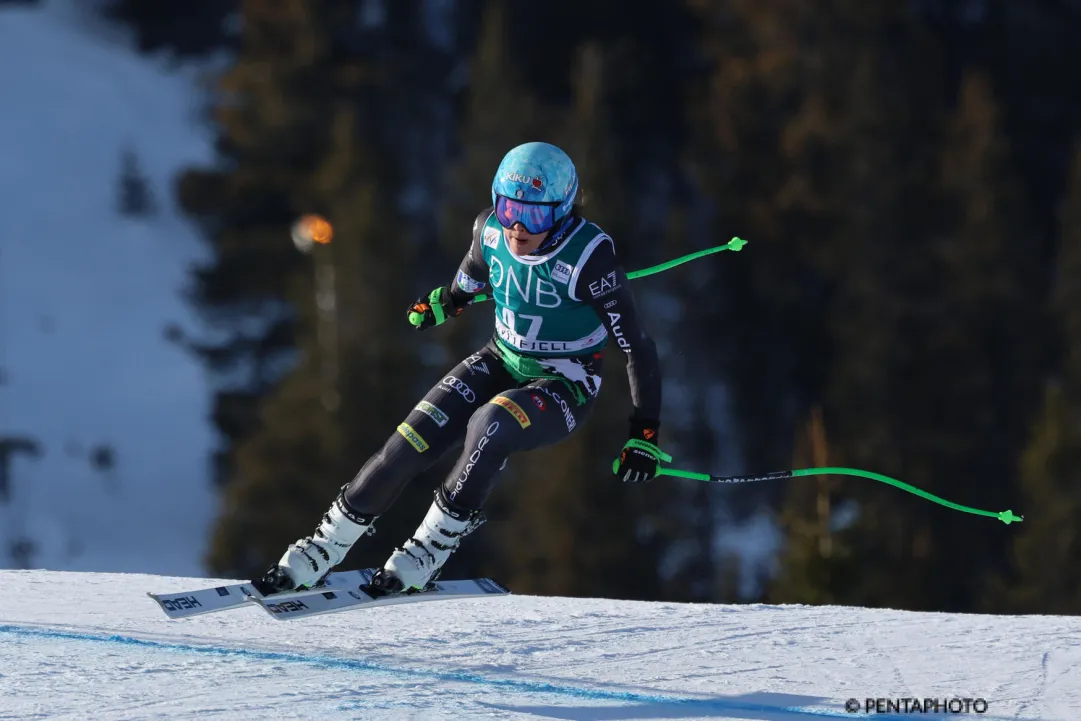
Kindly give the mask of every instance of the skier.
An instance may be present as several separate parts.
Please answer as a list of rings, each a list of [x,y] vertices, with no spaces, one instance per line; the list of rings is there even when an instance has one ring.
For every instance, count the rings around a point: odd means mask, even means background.
[[[276,565],[253,583],[265,594],[315,586],[363,535],[374,532],[373,522],[392,505],[406,484],[464,438],[464,447],[453,470],[435,492],[435,500],[413,536],[395,550],[365,590],[376,595],[423,589],[437,574],[464,537],[486,520],[481,509],[510,454],[552,445],[568,437],[589,417],[602,382],[603,352],[610,335],[626,356],[632,404],[628,441],[620,455],[616,475],[626,482],[650,481],[665,456],[658,447],[661,378],[655,345],[641,325],[624,270],[617,261],[613,241],[601,228],[581,217],[577,204],[578,177],[571,159],[555,145],[532,141],[512,149],[499,164],[492,186],[492,205],[476,216],[471,244],[451,284],[433,290],[409,306],[408,319],[419,331],[442,324],[488,294],[495,302],[495,333],[484,346],[455,366],[419,402],[380,449],[343,488],[312,535],[290,545]]]

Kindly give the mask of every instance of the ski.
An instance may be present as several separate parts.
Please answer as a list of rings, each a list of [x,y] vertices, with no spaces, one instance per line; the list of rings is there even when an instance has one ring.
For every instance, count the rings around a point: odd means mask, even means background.
[[[147,593],[170,619],[178,619],[246,607],[248,599],[273,599],[277,601],[303,597],[324,592],[328,589],[357,588],[363,583],[367,583],[376,569],[352,570],[328,574],[323,584],[313,588],[299,591],[285,592],[264,597],[250,582],[246,582],[173,593]]]
[[[350,588],[329,590],[325,589],[299,597],[284,599],[279,597],[265,598],[249,597],[248,601],[258,605],[275,619],[285,621],[354,609],[420,602],[502,595],[509,595],[510,591],[491,579],[480,578],[464,580],[436,581],[427,590],[373,597],[362,591],[359,584]]]

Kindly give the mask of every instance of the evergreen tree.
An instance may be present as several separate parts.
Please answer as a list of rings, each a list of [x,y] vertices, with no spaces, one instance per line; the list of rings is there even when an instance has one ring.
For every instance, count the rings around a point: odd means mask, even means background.
[[[850,573],[856,572],[852,550],[837,538],[837,510],[841,496],[838,479],[821,476],[794,482],[786,495],[779,525],[788,542],[777,575],[769,591],[773,597],[817,604],[835,604],[840,602],[836,589]],[[831,454],[821,408],[816,408],[796,439],[792,468],[821,467],[836,465]],[[842,520],[846,509],[841,505]]]
[[[926,296],[937,288],[931,252],[937,207],[927,179],[933,173],[927,148],[935,147],[929,123],[940,117],[941,105],[920,96],[921,86],[891,82],[890,66],[898,62],[910,69],[909,82],[915,82],[934,54],[920,52],[911,28],[888,42],[883,36],[900,17],[896,4],[888,12],[880,5],[862,10],[848,8],[861,39],[853,45],[853,56],[836,58],[851,67],[837,105],[835,184],[831,204],[836,214],[832,258],[824,258],[824,269],[836,289],[829,303],[828,330],[832,352],[826,381],[820,391],[839,465],[877,470],[926,488],[937,475],[921,440],[931,443],[940,429],[921,403],[945,392],[934,376],[920,375],[926,355],[922,342],[934,314]],[[839,552],[828,559],[790,543],[785,555],[802,555],[817,571],[815,592],[842,603],[920,607],[935,589],[921,583],[920,564],[926,562],[928,533],[919,523],[928,510],[912,496],[899,496],[882,487],[845,478],[843,497],[858,504],[857,521],[835,536]]]
[[[314,142],[323,136],[324,118],[312,110],[312,97],[326,78],[303,41],[314,34],[312,23],[293,7],[297,22],[287,15],[276,19],[272,4],[255,2],[246,5],[244,47],[234,64],[222,75],[214,114],[221,129],[218,141],[219,168],[188,170],[180,179],[178,190],[181,207],[200,224],[214,251],[214,260],[195,268],[188,296],[217,337],[212,340],[187,340],[188,345],[207,365],[217,385],[212,418],[224,441],[214,457],[215,480],[222,485],[234,474],[235,446],[259,424],[259,403],[296,357],[296,316],[288,302],[293,288],[307,267],[288,239],[288,228],[298,214],[311,208],[300,195],[301,174],[310,171],[320,154]]]
[[[381,92],[370,61],[338,29],[348,26],[355,5],[345,0],[311,3],[246,2],[242,52],[222,78],[223,99],[216,109],[223,133],[218,147],[229,162],[223,170],[191,172],[183,181],[180,193],[187,209],[203,221],[217,253],[213,264],[198,270],[194,297],[206,316],[228,334],[224,343],[195,346],[221,380],[215,419],[226,435],[220,467],[226,485],[223,512],[216,527],[208,559],[214,572],[237,576],[254,575],[278,557],[287,543],[309,533],[338,490],[393,429],[392,420],[408,409],[408,383],[417,361],[405,345],[401,310],[406,300],[397,283],[415,250],[408,244],[388,244],[396,217],[388,200],[395,192],[377,138]],[[317,336],[315,266],[289,243],[288,227],[301,212],[318,212],[328,217],[336,230],[333,244],[315,247],[320,266],[336,275],[332,312],[337,358],[327,358]],[[342,401],[334,413],[323,404],[327,384],[321,369],[328,360],[342,370],[335,381]],[[368,563],[407,530],[389,518],[383,548],[363,548]]]
[[[136,33],[136,43],[140,52],[147,53],[166,51],[179,58],[199,57],[217,50],[233,49],[236,37],[230,25],[230,18],[238,12],[240,3],[236,0],[156,0],[152,4],[138,0],[107,0],[100,10],[109,21],[130,26]]]
[[[934,247],[944,275],[940,283],[943,301],[928,338],[926,377],[944,392],[921,403],[921,411],[935,418],[936,438],[921,438],[927,450],[922,456],[934,464],[934,479],[928,479],[931,492],[999,510],[1017,505],[1017,463],[1039,400],[1046,344],[1041,259],[1028,242],[1017,242],[1030,226],[1027,200],[1021,191],[1000,108],[988,77],[977,71],[963,76],[958,107],[949,128],[940,177],[948,212],[945,219],[955,230]],[[958,586],[936,584],[936,594],[929,594],[942,608],[986,608],[984,585],[992,573],[1005,570],[1013,530],[1001,526],[980,528],[975,517],[953,518],[927,512],[927,527],[932,539],[925,566],[928,578],[951,574]]]
[[[1056,245],[1056,210],[1069,179],[1071,146],[1081,120],[1081,46],[1075,41],[1081,26],[1081,7],[1070,1],[1038,3],[999,0],[987,3],[985,21],[968,28],[971,38],[959,37],[953,44],[959,48],[958,64],[977,63],[989,74],[1002,107],[1001,122],[1015,156],[1015,163],[1025,184],[1033,211],[1026,227],[1027,248],[1047,269],[1054,265]]]
[[[692,76],[685,85],[693,138],[686,154],[702,199],[691,207],[689,227],[699,232],[684,232],[688,247],[671,249],[674,255],[721,242],[736,234],[752,242],[745,252],[686,267],[680,336],[711,339],[672,361],[688,376],[698,379],[683,403],[698,420],[697,434],[710,433],[712,424],[728,425],[734,438],[724,444],[713,430],[714,445],[737,451],[735,455],[707,454],[710,472],[752,472],[776,467],[788,455],[796,423],[794,405],[811,396],[827,365],[824,322],[825,284],[811,266],[813,248],[825,242],[824,232],[829,216],[815,186],[797,166],[801,149],[819,164],[825,156],[828,122],[811,123],[809,115],[799,128],[791,124],[809,89],[803,56],[811,50],[800,45],[799,24],[807,22],[802,4],[782,9],[771,3],[688,0],[701,29],[699,48],[706,71],[702,79]],[[716,489],[699,486],[694,491],[723,499],[729,522],[738,522],[758,513],[765,502],[779,499],[780,487],[762,484]],[[726,578],[743,565],[739,558],[715,559],[714,594],[725,593]],[[721,409],[708,407],[705,390],[718,373],[723,380],[727,402]],[[709,508],[703,496],[695,506]]]
[[[755,309],[727,326],[748,343],[737,345],[749,358],[731,365],[735,386],[766,393],[736,397],[752,443],[749,457],[776,458],[783,439],[776,438],[811,403],[820,402],[833,439],[834,463],[881,470],[946,495],[964,495],[962,460],[989,442],[988,428],[958,428],[935,404],[966,378],[952,358],[943,363],[938,342],[951,322],[963,329],[967,351],[982,347],[994,310],[944,321],[941,308],[960,304],[961,286],[972,284],[990,307],[1002,296],[992,280],[980,287],[980,275],[937,249],[945,233],[975,253],[983,219],[959,210],[986,205],[974,195],[999,192],[1007,163],[1000,154],[977,165],[985,135],[966,139],[956,130],[949,141],[956,160],[947,160],[939,186],[933,185],[936,138],[944,107],[940,52],[915,23],[905,2],[861,3],[840,0],[783,15],[772,6],[735,3],[735,21],[714,21],[711,43],[721,59],[703,115],[718,122],[712,129],[716,148],[751,151],[745,156],[711,158],[713,186],[734,190],[717,205],[722,213],[749,218],[747,236],[757,241],[755,261],[742,261],[730,305]],[[821,533],[799,532],[791,513],[813,513],[816,504],[798,500],[808,489],[791,483],[788,528],[793,531],[771,599],[792,601],[829,598],[839,602],[924,607],[972,607],[994,550],[987,549],[953,585],[926,581],[948,564],[963,565],[946,550],[956,518],[940,516],[916,499],[848,479],[838,495],[858,503],[857,522],[831,535],[829,558],[820,547]],[[1006,191],[995,220],[1015,229],[1020,212]],[[959,113],[995,123],[972,96]],[[1023,410],[1012,386],[1009,401],[993,408],[995,419],[1009,423],[1004,406]],[[992,473],[989,482],[1000,490],[1009,486],[1009,471]],[[974,359],[997,379],[997,358]],[[788,365],[769,368],[759,358],[781,355]],[[968,172],[953,173],[949,166],[968,161]],[[994,262],[1009,264],[1009,256],[999,255]],[[724,18],[713,3],[707,9]]]
[[[1060,212],[1060,247],[1051,306],[1066,353],[1061,370],[1046,387],[1043,406],[1021,462],[1021,499],[1017,513],[1026,517],[1013,542],[1014,574],[996,579],[992,608],[1016,613],[1081,614],[1081,583],[1078,576],[1081,559],[1081,537],[1078,533],[1076,520],[1081,507],[1077,469],[1081,468],[1081,431],[1077,422],[1078,410],[1081,406],[1081,230],[1081,144],[1073,154],[1072,175],[1068,193]]]
[[[1024,206],[1011,184],[1008,152],[1000,133],[994,101],[984,80],[976,74],[967,79],[957,110],[947,128],[935,197],[921,199],[924,213],[906,203],[918,197],[906,184],[901,158],[882,158],[868,166],[894,168],[893,204],[868,214],[853,214],[850,228],[874,242],[874,248],[854,244],[860,264],[849,269],[851,281],[841,286],[835,327],[838,351],[826,397],[843,465],[880,469],[943,497],[996,507],[1009,504],[1015,462],[1029,400],[1027,378],[1034,365],[1017,338],[1038,339],[1038,320],[1025,310],[1031,301],[1024,291],[1030,268],[1007,241],[1024,228]],[[810,553],[820,572],[812,592],[845,603],[959,611],[977,608],[990,572],[1001,564],[1004,534],[943,509],[927,507],[926,502],[870,486],[846,487],[845,496],[859,500],[857,521],[836,536],[849,552],[834,564]],[[876,224],[881,216],[898,224],[893,232]],[[899,107],[881,117],[901,118]],[[792,545],[787,553],[809,555]],[[856,183],[872,182],[856,174]]]
[[[770,468],[787,455],[796,420],[789,408],[793,398],[808,397],[810,387],[820,383],[827,365],[823,309],[827,285],[811,268],[813,248],[824,244],[830,216],[820,188],[795,166],[802,159],[821,167],[827,163],[829,123],[805,97],[810,88],[810,49],[800,44],[800,28],[814,12],[799,5],[784,8],[757,2],[688,1],[701,25],[701,49],[708,71],[704,81],[688,85],[694,141],[688,155],[709,206],[697,225],[719,234],[718,242],[738,234],[754,243],[737,257],[719,259],[708,269],[688,268],[691,289],[701,299],[688,309],[683,327],[687,334],[709,328],[725,343],[705,358],[727,378],[742,458],[729,460],[734,470]],[[760,486],[732,494],[737,508],[748,510],[759,502],[762,493],[777,492]],[[806,107],[800,126],[792,123],[799,108]]]

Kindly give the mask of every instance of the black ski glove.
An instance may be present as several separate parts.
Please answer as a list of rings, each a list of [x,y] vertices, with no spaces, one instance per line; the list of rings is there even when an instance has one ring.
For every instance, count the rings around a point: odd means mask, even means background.
[[[656,446],[659,422],[631,419],[630,438],[624,446],[620,456],[613,464],[613,473],[618,476],[625,482],[648,482],[656,476],[661,461],[670,462],[673,458]]]
[[[461,314],[463,308],[455,306],[449,289],[445,286],[434,289],[426,296],[422,296],[408,307],[408,320],[417,330],[421,330],[442,324],[450,317],[455,317]]]

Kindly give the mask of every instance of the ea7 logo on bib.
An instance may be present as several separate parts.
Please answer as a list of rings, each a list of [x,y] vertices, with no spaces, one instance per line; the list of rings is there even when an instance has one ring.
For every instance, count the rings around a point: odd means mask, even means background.
[[[617,280],[615,271],[611,271],[599,280],[589,284],[589,289],[593,298],[599,298],[604,296],[613,291],[617,290],[620,286]]]
[[[571,275],[573,271],[573,267],[563,261],[558,261],[550,274],[553,281],[564,283],[568,283]]]

